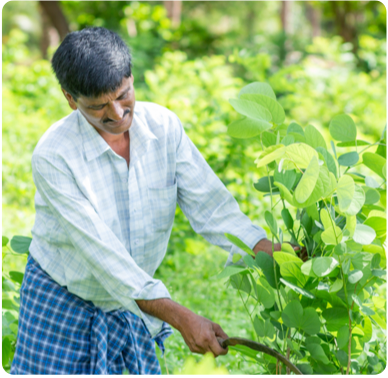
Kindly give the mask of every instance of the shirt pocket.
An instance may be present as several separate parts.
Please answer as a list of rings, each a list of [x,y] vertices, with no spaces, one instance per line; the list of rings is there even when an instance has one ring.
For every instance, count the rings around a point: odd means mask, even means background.
[[[151,231],[154,233],[163,233],[169,230],[172,225],[174,218],[176,206],[177,196],[177,183],[175,178],[175,182],[173,185],[161,188],[154,188],[148,187],[148,195],[150,208],[151,220]]]

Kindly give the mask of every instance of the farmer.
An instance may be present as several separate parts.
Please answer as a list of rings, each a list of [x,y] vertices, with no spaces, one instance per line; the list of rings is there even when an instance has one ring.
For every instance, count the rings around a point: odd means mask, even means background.
[[[195,230],[210,242],[229,251],[229,263],[234,253],[245,254],[227,240],[224,233],[236,235],[256,252],[260,250],[271,253],[271,245],[263,229],[252,224],[240,210],[236,202],[187,136],[177,116],[168,109],[153,103],[135,102],[134,78],[131,72],[131,57],[128,47],[118,35],[104,28],[91,28],[68,34],[52,58],[52,66],[63,92],[73,112],[50,127],[38,143],[32,158],[33,177],[37,189],[35,198],[36,218],[32,231],[33,237],[21,291],[19,328],[16,351],[11,370],[11,374],[121,374],[126,367],[131,374],[160,374],[160,367],[155,351],[155,341],[164,353],[163,341],[172,333],[169,324],[179,331],[192,352],[202,354],[210,351],[216,356],[228,353],[217,343],[217,337],[228,338],[220,326],[173,301],[164,283],[152,277],[164,258],[172,226],[177,202]]]

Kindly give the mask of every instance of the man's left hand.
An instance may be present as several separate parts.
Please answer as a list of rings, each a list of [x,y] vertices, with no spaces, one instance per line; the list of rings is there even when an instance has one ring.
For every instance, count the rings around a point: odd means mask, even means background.
[[[270,240],[266,239],[261,239],[255,246],[253,250],[254,254],[256,255],[259,251],[263,251],[272,256],[273,252],[272,246],[272,242]],[[281,244],[279,243],[275,243],[274,246],[274,251],[280,251],[281,249]],[[295,251],[299,251],[300,247],[291,244],[293,248]]]

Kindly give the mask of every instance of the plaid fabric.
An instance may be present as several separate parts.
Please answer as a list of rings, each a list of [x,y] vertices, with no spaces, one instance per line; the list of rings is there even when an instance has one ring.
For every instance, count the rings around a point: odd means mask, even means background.
[[[43,269],[59,284],[83,299],[91,301],[105,312],[121,309],[130,311],[143,319],[152,336],[157,335],[163,325],[161,320],[142,312],[136,302],[137,298],[148,300],[171,297],[162,281],[153,278],[165,255],[172,228],[177,201],[195,231],[212,243],[228,251],[230,264],[235,251],[242,255],[247,254],[235,246],[225,237],[224,232],[236,235],[251,248],[267,234],[263,229],[254,225],[240,210],[238,204],[187,136],[177,116],[167,109],[156,104],[137,101],[130,130],[130,162],[129,169],[124,158],[116,154],[100,135],[86,120],[78,110],[51,126],[39,142],[33,154],[32,165],[33,178],[37,189],[35,197],[36,218],[32,232],[33,238],[30,248],[30,253]]]
[[[128,369],[130,374],[161,374],[160,367],[155,351],[155,341],[164,353],[163,341],[173,332],[170,327],[164,322],[161,332],[153,339],[145,326],[144,322],[137,316],[128,311],[114,311],[106,313],[91,303],[83,300],[55,282],[44,272],[36,261],[29,255],[21,291],[21,301],[19,323],[16,350],[11,369],[12,374],[122,374],[124,369]]]

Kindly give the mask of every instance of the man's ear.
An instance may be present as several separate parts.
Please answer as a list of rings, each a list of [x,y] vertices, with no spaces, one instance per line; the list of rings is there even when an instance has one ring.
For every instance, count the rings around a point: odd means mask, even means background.
[[[77,106],[76,102],[70,93],[66,92],[63,88],[61,88],[63,93],[67,100],[71,109],[76,110],[77,110]]]

